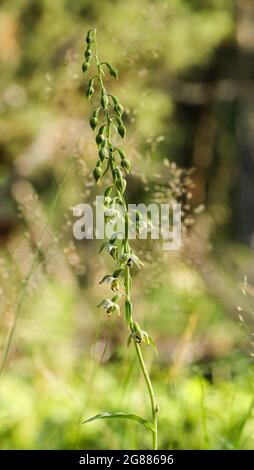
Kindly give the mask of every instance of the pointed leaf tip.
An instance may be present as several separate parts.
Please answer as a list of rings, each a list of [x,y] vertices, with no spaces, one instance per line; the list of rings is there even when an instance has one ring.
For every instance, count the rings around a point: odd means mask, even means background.
[[[133,420],[141,424],[149,430],[154,432],[154,426],[152,422],[144,418],[137,415],[131,413],[117,412],[113,413],[109,412],[105,412],[96,415],[84,421],[83,420],[83,424],[97,420],[103,419],[114,418],[121,418]]]

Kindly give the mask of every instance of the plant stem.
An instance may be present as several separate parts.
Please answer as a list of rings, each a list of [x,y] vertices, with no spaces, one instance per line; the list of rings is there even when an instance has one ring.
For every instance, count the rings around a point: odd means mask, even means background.
[[[145,364],[140,345],[135,342],[135,347],[137,354],[139,362],[144,378],[146,382],[150,398],[152,411],[152,415],[154,428],[153,435],[153,449],[157,451],[157,447],[158,425],[158,419],[157,421],[158,408],[156,404],[156,402],[153,388],[149,374]]]
[[[157,417],[158,413],[158,406],[157,406],[154,392],[151,380],[147,369],[145,363],[141,349],[140,345],[135,341],[134,342],[136,351],[140,367],[145,380],[150,398],[152,413],[153,423],[154,427],[153,436],[153,450],[157,450],[158,430],[158,421]],[[126,265],[125,277],[126,295],[129,299],[130,295],[130,285],[131,281],[130,274],[130,269]],[[133,321],[131,313],[131,324]]]

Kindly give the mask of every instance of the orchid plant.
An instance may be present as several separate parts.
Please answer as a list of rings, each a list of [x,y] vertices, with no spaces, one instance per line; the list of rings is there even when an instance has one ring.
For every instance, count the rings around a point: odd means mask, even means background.
[[[116,96],[109,94],[105,86],[105,77],[108,72],[113,78],[118,79],[118,73],[111,63],[99,60],[98,53],[96,29],[90,29],[87,34],[86,41],[85,60],[82,66],[83,73],[87,73],[94,68],[88,81],[86,94],[89,101],[98,94],[98,105],[94,110],[90,119],[90,126],[96,134],[95,139],[98,152],[98,157],[93,173],[94,178],[96,182],[100,181],[107,175],[111,180],[104,190],[104,221],[114,223],[118,215],[115,205],[120,205],[124,219],[124,232],[120,238],[117,233],[113,234],[109,240],[102,243],[101,251],[106,251],[114,260],[116,264],[114,272],[104,276],[100,283],[107,283],[115,295],[111,298],[103,299],[98,306],[105,309],[108,316],[121,314],[120,302],[124,300],[125,319],[128,330],[127,347],[134,347],[137,355],[137,359],[147,387],[151,405],[151,419],[146,419],[135,414],[121,412],[113,413],[107,412],[101,413],[86,420],[85,423],[100,419],[117,418],[131,419],[140,423],[152,433],[153,449],[157,449],[157,420],[159,411],[150,377],[144,359],[142,349],[143,344],[150,345],[156,350],[155,345],[151,337],[134,319],[131,296],[132,278],[132,269],[135,264],[140,269],[143,263],[134,252],[129,242],[128,236],[130,219],[127,209],[125,194],[127,183],[125,177],[130,171],[130,163],[123,149],[116,144],[118,140],[117,136],[124,140],[126,133],[126,129],[123,121],[124,109]],[[137,212],[136,220],[139,224],[141,215]],[[120,293],[122,285],[124,293]]]

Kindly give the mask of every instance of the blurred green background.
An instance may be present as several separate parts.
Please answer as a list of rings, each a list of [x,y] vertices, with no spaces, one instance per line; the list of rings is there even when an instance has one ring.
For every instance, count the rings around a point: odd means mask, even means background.
[[[7,0],[0,3],[0,113],[0,338],[1,344],[0,423],[0,449],[123,449],[150,448],[150,436],[137,423],[103,420],[82,426],[82,420],[102,411],[129,411],[149,417],[149,403],[144,383],[137,366],[134,351],[126,349],[126,332],[123,319],[109,319],[95,307],[108,290],[97,283],[113,266],[106,256],[98,256],[98,241],[75,241],[72,232],[73,221],[72,207],[81,202],[91,202],[101,189],[94,185],[91,176],[96,156],[92,132],[88,126],[91,110],[85,96],[85,80],[81,72],[86,31],[96,26],[101,59],[111,61],[119,70],[119,81],[110,80],[108,85],[125,107],[124,118],[128,131],[124,147],[132,163],[132,175],[128,179],[128,198],[130,202],[150,201],[155,197],[166,202],[171,197],[172,177],[169,161],[185,171],[193,166],[191,195],[187,210],[183,247],[179,252],[163,253],[160,244],[149,242],[137,247],[146,263],[142,273],[135,273],[133,294],[136,316],[157,342],[158,357],[148,348],[144,350],[160,405],[159,442],[160,449],[254,449],[253,374],[253,271],[254,114],[254,7],[251,1],[215,0],[109,0],[105,2],[85,0]]]

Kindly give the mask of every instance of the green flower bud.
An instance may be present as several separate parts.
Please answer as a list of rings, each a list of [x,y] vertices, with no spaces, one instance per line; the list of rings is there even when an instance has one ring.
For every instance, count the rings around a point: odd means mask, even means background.
[[[121,178],[121,174],[118,168],[115,168],[113,171],[113,176],[115,182],[116,180]]]
[[[111,96],[113,101],[115,105],[120,105],[120,104],[116,96],[113,95]]]
[[[127,184],[125,179],[121,177],[116,180],[116,185],[118,190],[123,194],[125,191]]]
[[[101,147],[99,151],[99,157],[101,162],[103,162],[107,155],[107,153],[105,149],[106,148]]]
[[[113,64],[107,63],[106,64],[109,70],[110,74],[111,75],[116,78],[118,78],[118,76],[117,72],[112,65]]]
[[[90,125],[93,131],[95,129],[98,123],[98,119],[94,116],[90,119]]]
[[[122,124],[120,125],[119,125],[117,129],[119,134],[122,138],[124,138],[126,133],[126,129],[124,125]]]
[[[116,97],[112,95],[112,99],[114,103],[114,109],[118,115],[119,114],[121,116],[123,112],[124,109],[123,106],[122,106],[117,98],[118,97]]]
[[[122,108],[124,107],[120,104],[117,105],[116,104],[114,108],[117,113],[121,116],[122,116],[124,108]]]
[[[86,43],[89,44],[91,43],[92,39],[91,37],[94,32],[94,30],[90,29],[87,34],[86,39]]]
[[[107,196],[105,197],[104,198],[104,205],[107,206],[111,203],[112,199],[108,196]]]
[[[102,135],[104,130],[107,126],[105,124],[103,125],[99,128],[99,134]]]
[[[90,64],[89,61],[87,61],[82,64],[82,70],[84,74],[88,69]]]
[[[105,141],[106,140],[104,135],[99,133],[98,133],[96,137],[96,141],[97,145],[103,144]]]
[[[130,163],[128,159],[122,159],[121,164],[121,165],[127,172],[128,174],[130,170]]]
[[[102,170],[101,167],[97,166],[96,167],[93,172],[93,175],[96,182],[99,180],[102,174]]]
[[[88,100],[91,98],[94,93],[94,88],[91,86],[87,88],[87,92],[86,93]]]
[[[123,159],[127,159],[125,152],[119,148],[116,148],[116,149],[118,152],[122,160]]]
[[[94,78],[91,78],[89,81],[87,91],[87,95],[88,99],[90,99],[94,92],[94,86],[93,88]]]
[[[101,101],[100,100],[101,106],[104,108],[102,109],[106,109],[108,105],[108,98],[106,94],[102,94]]]
[[[107,187],[104,193],[105,198],[106,197],[109,196],[113,188],[112,184],[110,187],[109,185],[108,189]]]
[[[91,57],[92,53],[92,52],[90,48],[87,48],[86,52],[85,50],[85,58],[88,59]]]

